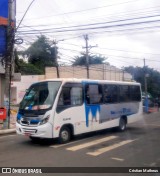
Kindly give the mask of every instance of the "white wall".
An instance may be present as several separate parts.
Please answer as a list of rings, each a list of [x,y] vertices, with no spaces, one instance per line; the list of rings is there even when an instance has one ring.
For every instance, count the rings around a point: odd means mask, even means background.
[[[104,64],[99,64],[95,65],[90,65],[89,68],[89,77],[90,79],[105,80],[126,81],[131,81],[132,79],[132,75],[128,73],[124,72],[120,69],[116,68],[116,67]],[[70,77],[79,78],[87,78],[87,74],[86,67],[84,66],[60,66],[59,69],[59,73],[61,78],[72,78]],[[46,67],[45,70],[45,79],[56,78],[57,76],[57,72],[55,67]]]
[[[34,83],[39,81],[41,78],[41,76],[37,75],[29,75],[27,76],[21,76],[21,81],[19,82],[14,82],[13,80],[11,87],[11,102],[16,104],[20,103],[20,102],[22,99],[24,95],[27,88],[29,88],[30,85]],[[43,76],[42,77],[43,79]]]

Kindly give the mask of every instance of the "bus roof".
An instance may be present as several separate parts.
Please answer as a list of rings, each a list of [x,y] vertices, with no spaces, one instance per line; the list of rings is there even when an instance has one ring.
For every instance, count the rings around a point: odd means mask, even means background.
[[[88,83],[86,82],[91,83],[106,83],[115,84],[130,85],[139,85],[141,84],[137,82],[133,82],[119,81],[105,80],[99,80],[89,79],[83,78],[85,79],[80,78],[82,79],[76,78],[56,78],[52,79],[47,79],[39,82],[53,81],[57,81],[68,82],[76,82],[80,83],[84,82]]]

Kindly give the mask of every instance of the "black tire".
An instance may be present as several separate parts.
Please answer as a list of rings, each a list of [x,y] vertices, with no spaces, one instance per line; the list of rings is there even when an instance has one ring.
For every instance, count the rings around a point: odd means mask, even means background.
[[[32,141],[33,142],[39,142],[40,140],[40,138],[36,137],[29,136],[31,137],[29,137]]]
[[[126,130],[126,122],[125,118],[120,118],[118,129],[118,131],[122,132]]]
[[[59,137],[59,141],[61,144],[68,143],[70,141],[71,137],[71,130],[67,127],[63,127],[60,131]]]

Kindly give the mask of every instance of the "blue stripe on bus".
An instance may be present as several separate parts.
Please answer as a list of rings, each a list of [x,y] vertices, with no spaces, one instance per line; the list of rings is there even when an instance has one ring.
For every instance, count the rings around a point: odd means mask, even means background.
[[[86,119],[86,125],[88,128],[89,124],[89,114],[91,111],[92,119],[94,119],[95,118],[96,120],[96,115],[98,111],[100,114],[100,105],[89,105],[91,106],[85,105],[85,109]]]
[[[22,118],[22,114],[18,113],[17,116],[17,120],[20,120]]]
[[[87,105],[85,100],[84,103],[85,109],[86,123],[87,128],[89,125],[89,114],[91,111],[92,119],[96,118],[97,111],[98,112],[100,112],[100,105]],[[84,90],[84,101],[85,99],[85,85],[88,84],[98,84],[98,82],[97,81],[87,80],[86,81],[82,81],[82,83]]]

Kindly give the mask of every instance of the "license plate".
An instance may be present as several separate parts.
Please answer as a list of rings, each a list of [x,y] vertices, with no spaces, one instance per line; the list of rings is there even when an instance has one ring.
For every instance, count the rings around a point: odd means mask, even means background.
[[[31,134],[29,133],[25,133],[25,136],[29,137]]]

